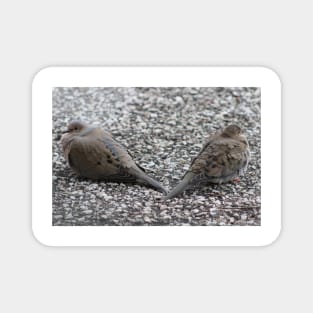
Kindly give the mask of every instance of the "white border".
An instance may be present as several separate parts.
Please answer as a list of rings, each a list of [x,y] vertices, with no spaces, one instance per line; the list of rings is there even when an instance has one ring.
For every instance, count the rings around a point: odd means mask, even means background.
[[[273,71],[263,67],[50,67],[42,70],[34,77],[32,88],[32,224],[33,232],[38,241],[46,245],[55,246],[261,246],[270,244],[278,237],[281,229],[281,84],[279,78]],[[52,226],[52,172],[51,168],[52,152],[52,87],[91,87],[95,86],[112,87],[152,86],[165,87],[181,87],[185,86],[206,87],[239,87],[254,86],[261,87],[262,107],[261,125],[262,169],[261,192],[261,226],[201,226],[197,227],[185,226],[107,226],[63,226]]]

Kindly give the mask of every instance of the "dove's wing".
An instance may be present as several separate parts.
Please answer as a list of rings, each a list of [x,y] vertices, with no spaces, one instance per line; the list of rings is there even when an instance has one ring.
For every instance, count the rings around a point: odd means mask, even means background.
[[[248,162],[247,147],[244,143],[234,139],[227,138],[208,142],[198,156],[194,159],[189,170],[195,174],[200,174],[207,180],[214,182],[224,182],[231,179],[240,174],[241,169],[245,168]]]
[[[101,138],[90,136],[76,136],[71,142],[70,152],[68,157],[70,166],[74,168],[80,176],[95,179],[107,179],[113,181],[136,181],[136,177],[128,172],[128,168],[134,166],[134,163],[132,159],[122,147],[110,137],[105,136]]]

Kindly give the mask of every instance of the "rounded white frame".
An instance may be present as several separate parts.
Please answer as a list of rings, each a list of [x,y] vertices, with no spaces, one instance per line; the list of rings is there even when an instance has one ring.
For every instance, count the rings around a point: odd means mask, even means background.
[[[32,227],[35,238],[43,244],[53,246],[262,246],[270,244],[278,238],[281,228],[281,83],[276,73],[267,68],[261,67],[48,67],[37,73],[33,81],[32,90]],[[52,152],[52,87],[92,87],[94,86],[113,87],[149,87],[153,86],[162,87],[181,87],[185,86],[204,87],[243,87],[252,86],[261,88],[261,142],[262,168],[261,191],[261,226],[192,226],[93,226],[52,226],[52,172],[51,168]]]

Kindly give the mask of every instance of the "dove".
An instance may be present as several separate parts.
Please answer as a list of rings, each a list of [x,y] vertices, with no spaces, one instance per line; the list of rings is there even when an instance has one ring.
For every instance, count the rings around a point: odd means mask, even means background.
[[[208,137],[198,155],[193,160],[188,170],[183,177],[181,182],[168,194],[163,198],[166,200],[175,197],[184,191],[189,186],[203,182],[207,182],[219,184],[224,183],[244,174],[247,168],[249,162],[250,156],[249,144],[240,127],[236,125],[230,125],[225,128]]]
[[[149,185],[166,194],[167,192],[161,184],[152,178],[145,174],[144,169],[135,163],[130,153],[122,145],[115,141],[110,133],[98,127],[90,126],[83,122],[79,121],[73,121],[68,125],[67,129],[63,134],[61,138],[61,143],[64,155],[70,167],[81,177],[97,180],[104,180],[116,182],[133,182],[144,183]]]

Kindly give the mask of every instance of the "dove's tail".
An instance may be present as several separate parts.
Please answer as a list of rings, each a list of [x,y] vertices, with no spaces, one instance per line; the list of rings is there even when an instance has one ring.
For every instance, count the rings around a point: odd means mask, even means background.
[[[133,175],[137,177],[139,181],[146,183],[151,186],[165,194],[167,194],[167,190],[157,181],[149,176],[139,169],[138,170],[132,169],[134,171]]]
[[[193,178],[194,178],[194,174],[190,172],[186,174],[181,182],[169,193],[168,193],[164,199],[165,200],[167,200],[177,196],[178,195],[183,192],[190,183]]]

